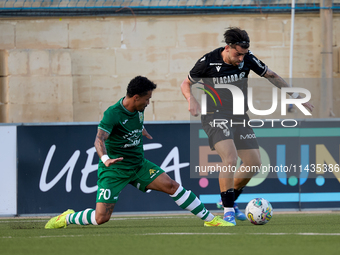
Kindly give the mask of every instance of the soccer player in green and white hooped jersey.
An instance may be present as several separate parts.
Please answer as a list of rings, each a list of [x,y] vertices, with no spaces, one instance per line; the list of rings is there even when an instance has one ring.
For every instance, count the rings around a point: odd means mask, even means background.
[[[115,205],[123,188],[129,183],[144,192],[149,189],[154,190],[161,191],[170,195],[178,206],[191,212],[203,220],[205,226],[233,226],[233,224],[225,221],[216,215],[216,217],[208,211],[194,193],[184,188],[175,181],[170,178],[160,167],[144,158],[142,135],[150,139],[153,139],[143,126],[144,116],[144,111],[148,104],[156,85],[145,77],[138,76],[131,80],[127,88],[127,94],[114,105],[110,107],[105,111],[104,116],[98,127],[98,131],[95,141],[95,147],[100,159],[98,169],[98,186],[96,202],[96,209],[88,209],[79,212],[75,212],[70,209],[48,221],[44,228],[48,229],[61,228],[70,224],[87,225],[99,225],[109,221]]]

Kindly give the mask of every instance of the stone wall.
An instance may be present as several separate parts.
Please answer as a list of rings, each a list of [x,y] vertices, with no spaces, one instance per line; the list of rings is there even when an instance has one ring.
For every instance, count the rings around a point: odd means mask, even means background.
[[[290,15],[258,15],[154,16],[92,18],[48,18],[0,19],[0,122],[66,122],[99,121],[102,117],[103,111],[125,94],[127,84],[135,75],[144,75],[158,84],[150,104],[145,113],[147,120],[188,120],[190,116],[187,110],[188,106],[180,90],[180,85],[196,61],[204,54],[223,45],[223,31],[230,26],[238,26],[248,31],[251,39],[250,50],[273,70],[284,78],[289,77]],[[320,55],[320,20],[318,14],[296,15],[294,50],[294,86],[307,88],[312,94],[312,101],[317,108],[320,103]],[[257,75],[253,74],[250,83],[254,88],[255,107],[259,109],[268,109],[271,104],[271,84],[263,78],[255,79]],[[333,15],[333,27],[334,37],[333,41],[334,77],[340,78],[339,56],[340,26],[340,15]],[[334,114],[340,118],[340,88],[338,79],[333,89],[334,99]],[[290,118],[304,118],[303,114],[299,111],[290,114]],[[317,109],[312,117],[329,117],[321,116]],[[278,109],[272,117],[280,117]]]

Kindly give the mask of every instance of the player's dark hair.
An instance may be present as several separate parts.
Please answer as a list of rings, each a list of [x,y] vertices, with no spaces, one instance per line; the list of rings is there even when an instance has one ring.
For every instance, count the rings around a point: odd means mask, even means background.
[[[225,43],[231,47],[234,48],[238,45],[243,48],[246,49],[248,49],[250,45],[250,40],[248,35],[246,31],[241,29],[237,27],[228,27],[224,34]]]
[[[142,76],[137,76],[131,80],[128,85],[127,90],[127,95],[128,97],[132,97],[137,94],[137,95],[141,96],[145,96],[148,92],[154,90],[157,86],[156,84],[151,81],[147,78]]]

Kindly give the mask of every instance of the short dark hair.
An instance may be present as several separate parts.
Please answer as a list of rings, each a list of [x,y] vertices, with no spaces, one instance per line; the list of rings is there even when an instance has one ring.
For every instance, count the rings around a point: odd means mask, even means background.
[[[142,76],[137,76],[131,80],[128,85],[127,90],[127,96],[132,97],[137,94],[137,95],[141,96],[145,96],[148,92],[154,90],[157,86],[156,84],[151,81],[147,78]]]
[[[248,35],[246,31],[241,29],[237,27],[228,27],[224,34],[225,43],[231,47],[234,48],[238,45],[243,48],[246,49],[248,49],[250,45],[250,40]]]

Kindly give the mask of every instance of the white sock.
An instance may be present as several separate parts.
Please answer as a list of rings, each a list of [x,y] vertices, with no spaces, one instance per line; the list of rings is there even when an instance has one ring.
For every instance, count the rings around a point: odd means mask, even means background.
[[[228,212],[235,212],[234,208],[232,207],[224,207],[224,214]]]

